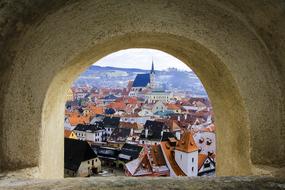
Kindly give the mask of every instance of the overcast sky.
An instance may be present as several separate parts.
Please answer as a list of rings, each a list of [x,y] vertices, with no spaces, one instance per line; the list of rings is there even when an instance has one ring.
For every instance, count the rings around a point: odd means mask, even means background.
[[[184,70],[191,71],[191,69],[182,62],[173,56],[164,52],[157,50],[151,49],[135,48],[131,48],[133,49],[128,49],[115,52],[101,59],[94,64],[95,65],[104,66],[108,66],[124,68],[131,68],[150,69],[152,60],[153,59],[155,67],[155,70],[164,70],[168,68],[172,67],[176,68],[180,70]]]

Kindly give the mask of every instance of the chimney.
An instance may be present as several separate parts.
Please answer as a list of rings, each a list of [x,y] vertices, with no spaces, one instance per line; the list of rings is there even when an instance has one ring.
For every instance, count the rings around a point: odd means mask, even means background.
[[[135,129],[131,128],[130,135],[131,136],[133,136],[134,130]]]
[[[181,132],[179,131],[177,131],[176,134],[175,134],[177,139],[180,140],[181,136]]]
[[[145,131],[145,138],[149,137],[148,136],[148,128],[146,128]]]

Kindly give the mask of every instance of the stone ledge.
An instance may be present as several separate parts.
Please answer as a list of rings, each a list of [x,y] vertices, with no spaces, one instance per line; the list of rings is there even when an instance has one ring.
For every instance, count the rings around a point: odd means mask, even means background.
[[[209,177],[189,178],[185,177],[171,178],[170,177],[164,178],[154,178],[146,177],[142,178],[120,177],[111,177],[71,178],[67,178],[60,180],[50,180],[28,179],[4,179],[0,180],[0,190],[10,190],[23,189],[27,190],[42,189],[48,190],[46,189],[77,190],[97,190],[101,189],[108,190],[128,190],[135,189],[139,190],[142,189],[146,190],[151,189],[155,190],[156,189],[182,190],[201,189],[205,190],[208,189],[241,189],[246,190],[253,189],[257,189],[261,190],[266,189],[285,189],[285,178],[259,177],[249,176],[251,177]]]

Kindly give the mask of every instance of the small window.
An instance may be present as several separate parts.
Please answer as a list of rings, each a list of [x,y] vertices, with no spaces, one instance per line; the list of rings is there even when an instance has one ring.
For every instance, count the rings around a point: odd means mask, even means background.
[[[194,162],[194,158],[192,158],[192,164]]]
[[[180,158],[182,161],[182,155],[181,153]]]
[[[194,167],[192,167],[192,173],[194,171]]]
[[[91,164],[89,163],[91,162],[87,161],[88,164]]]
[[[204,168],[209,168],[210,167],[210,163],[205,163],[204,166]]]
[[[92,165],[94,165],[94,160],[92,160]]]

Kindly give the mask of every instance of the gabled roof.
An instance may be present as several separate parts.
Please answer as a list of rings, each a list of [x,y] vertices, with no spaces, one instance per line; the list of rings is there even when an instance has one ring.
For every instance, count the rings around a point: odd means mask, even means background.
[[[123,128],[134,129],[135,129],[135,130],[139,128],[137,123],[124,122],[120,122],[119,127]]]
[[[155,165],[156,166],[165,166],[166,164],[166,162],[164,158],[163,153],[161,149],[161,147],[158,143],[158,145],[153,145],[152,144],[150,153],[152,158],[153,158],[153,162]]]
[[[108,95],[104,97],[105,100],[109,100],[116,99],[118,98],[112,94],[110,95]]]
[[[169,138],[175,138],[174,134],[170,132],[163,132],[163,134],[161,140],[162,141],[169,141]]]
[[[205,161],[208,157],[208,155],[204,154],[198,154],[198,172],[200,170],[203,165]]]
[[[112,160],[116,160],[120,151],[116,149],[109,147],[98,147],[97,150],[98,157],[103,158],[111,159]]]
[[[128,171],[130,172],[132,176],[143,176],[152,174],[152,167],[148,158],[146,154],[143,157],[139,158],[138,158],[129,162],[125,165]]]
[[[126,105],[123,101],[119,101],[117,102],[113,102],[111,103],[106,107],[111,108],[112,108],[118,111],[119,110],[125,110],[126,106]]]
[[[115,128],[119,126],[120,121],[120,117],[105,117],[103,120],[104,127]]]
[[[148,134],[147,139],[152,140],[160,140],[162,136],[162,134],[161,133],[165,126],[165,124],[163,122],[147,120],[144,126],[144,130],[142,132],[140,136],[141,139],[145,138],[145,130],[148,129]]]
[[[125,142],[128,137],[129,137],[131,130],[130,128],[116,128],[112,133],[108,140],[109,141],[121,142]]]
[[[125,143],[121,149],[121,153],[119,154],[119,158],[125,159],[127,160],[131,160],[135,159],[139,156],[141,151],[142,151],[143,147],[133,144]]]
[[[72,130],[81,131],[94,132],[99,130],[103,130],[104,129],[103,124],[102,122],[97,122],[94,124],[85,125],[83,124],[79,124]]]
[[[188,153],[195,151],[198,151],[198,148],[194,140],[192,133],[189,131],[185,131],[183,135],[182,136],[181,140],[179,140],[176,146],[176,150],[182,151]]]
[[[168,167],[172,169],[176,176],[186,176],[186,175],[179,166],[175,160],[173,149],[173,147],[168,143],[170,142],[165,141],[160,143],[165,159],[167,162]]]
[[[166,104],[167,109],[172,110],[179,110],[180,108],[178,105],[174,104]]]
[[[133,83],[133,86],[131,87],[146,87],[150,82],[150,74],[146,73],[147,74],[137,74],[137,75]]]
[[[86,161],[97,157],[97,156],[94,152],[90,146],[86,141],[82,141],[73,139],[65,138],[64,141],[64,168],[67,169],[74,171],[77,171],[82,161]]]
[[[90,117],[88,116],[83,116],[79,114],[73,114],[68,118],[70,125],[75,126],[78,124],[85,124],[90,122]]]

